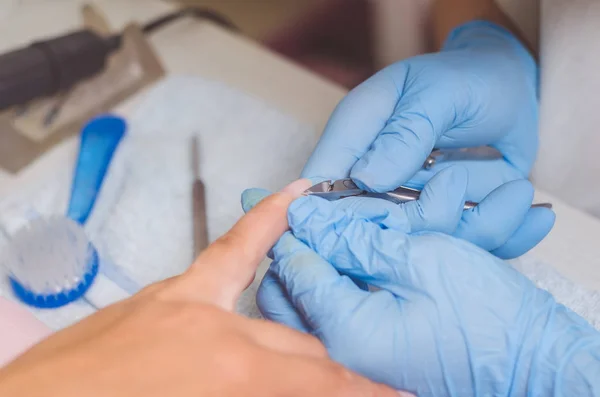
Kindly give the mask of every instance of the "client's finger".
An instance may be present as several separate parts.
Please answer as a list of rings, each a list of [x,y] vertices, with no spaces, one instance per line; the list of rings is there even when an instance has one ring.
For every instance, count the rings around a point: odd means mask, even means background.
[[[310,180],[300,180],[282,191],[274,194],[261,201],[262,197],[256,197],[258,204],[235,224],[231,230],[217,240],[201,253],[189,270],[179,279],[176,288],[178,293],[190,299],[207,300],[219,305],[228,310],[233,310],[236,301],[243,290],[252,282],[257,268],[269,250],[288,228],[287,217],[287,210],[292,201],[311,185]]]

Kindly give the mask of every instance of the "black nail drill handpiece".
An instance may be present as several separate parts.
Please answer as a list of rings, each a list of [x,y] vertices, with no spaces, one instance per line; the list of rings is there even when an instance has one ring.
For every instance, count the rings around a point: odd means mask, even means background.
[[[89,30],[80,30],[69,34],[32,44],[27,47],[9,52],[0,56],[0,111],[18,105],[23,105],[34,99],[53,95],[71,88],[77,83],[102,71],[111,52],[119,48],[121,43],[121,35],[117,34],[108,38],[103,37]],[[236,30],[235,26],[225,17],[209,9],[192,7],[178,10],[153,20],[141,27],[142,32],[150,33],[179,18],[188,16],[196,18],[209,20],[225,27]]]
[[[89,30],[82,30],[47,40],[34,43],[27,47],[9,52],[0,56],[0,111],[15,105],[22,105],[36,98],[50,96],[73,87],[77,82],[90,77],[103,70],[108,56],[119,44],[119,40],[104,38]]]

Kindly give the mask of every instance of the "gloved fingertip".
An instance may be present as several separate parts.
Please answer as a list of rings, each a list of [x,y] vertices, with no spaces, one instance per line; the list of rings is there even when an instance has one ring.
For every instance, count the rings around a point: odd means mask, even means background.
[[[364,171],[366,161],[363,159],[359,159],[357,163],[353,167],[350,173],[350,177],[355,184],[361,189],[367,191],[374,191],[371,187],[373,181],[369,172]]]
[[[468,183],[468,173],[467,169],[461,166],[454,166],[445,169],[436,174],[424,188],[418,201],[405,204],[406,212],[412,226],[412,232],[417,232],[423,230],[435,231],[450,234],[457,228],[463,212],[466,191]]]
[[[387,170],[392,169],[398,168],[387,164],[383,167],[379,167],[375,164],[376,160],[371,161],[367,158],[372,157],[367,154],[356,163],[352,169],[350,175],[351,178],[360,189],[371,192],[382,193],[392,190],[399,186],[399,180],[405,180],[401,175],[399,179],[396,174],[391,177],[392,174]]]
[[[241,198],[241,204],[244,212],[248,212],[261,201],[265,198],[269,196],[271,192],[265,189],[257,188],[250,188],[252,189],[247,189],[242,193]]]
[[[374,191],[370,186],[369,182],[367,177],[367,181],[364,180],[364,176],[361,173],[357,172],[352,175],[352,180],[361,190],[368,191]]]
[[[430,182],[425,185],[424,190],[432,191],[441,190],[445,193],[446,199],[455,202],[459,201],[463,204],[467,188],[469,176],[468,171],[465,167],[459,165],[455,165],[442,170],[435,175],[433,177]]]
[[[273,249],[272,247],[267,253],[267,257],[272,260],[273,260],[274,256]]]
[[[486,196],[479,204],[476,208],[482,212],[486,211],[489,215],[496,214],[504,218],[507,215],[502,210],[518,211],[525,215],[532,203],[534,194],[534,189],[532,185],[528,180],[522,179],[505,183]]]
[[[533,185],[528,181],[523,179],[509,182],[497,188],[482,200],[475,208],[465,211],[454,236],[471,242],[488,251],[493,251],[504,245],[523,223],[530,209],[534,194]]]
[[[547,208],[531,208],[528,212],[522,224],[512,236],[501,246],[490,252],[501,259],[513,259],[523,255],[540,243],[549,233],[552,229],[554,225],[556,217],[555,213],[551,210]]]
[[[409,101],[400,106],[403,110],[395,110],[401,113],[395,115],[383,128],[367,152],[355,163],[350,172],[350,177],[364,189],[379,193],[393,190],[407,181],[422,167],[432,149],[436,139],[436,134],[432,125],[440,122],[430,120],[422,116],[420,110],[413,108],[413,104]]]
[[[513,181],[506,183],[512,185],[512,189],[514,189],[516,194],[518,188],[518,194],[523,197],[523,201],[531,203],[533,199],[535,192],[534,188],[532,184],[529,180],[525,179],[522,179]]]

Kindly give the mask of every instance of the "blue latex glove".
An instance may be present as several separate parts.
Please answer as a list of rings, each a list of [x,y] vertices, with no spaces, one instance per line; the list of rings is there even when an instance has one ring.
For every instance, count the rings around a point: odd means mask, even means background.
[[[490,145],[503,153],[504,159],[489,161],[459,161],[468,169],[469,177],[466,199],[478,202],[503,183],[527,177],[536,158],[538,142],[537,66],[534,59],[514,36],[504,29],[491,23],[479,21],[460,26],[451,34],[441,52],[415,57],[387,67],[351,91],[335,109],[315,150],[302,173],[303,178],[337,179],[349,176],[361,187],[378,192],[387,191],[403,184],[420,189],[432,175],[454,163],[450,162],[437,164],[430,170],[420,170],[433,147],[450,148]],[[521,255],[534,246],[550,231],[553,217],[547,209],[535,209],[519,220],[523,226],[518,239],[521,251],[509,246],[503,249]]]
[[[522,180],[513,181],[503,185],[491,193],[474,209],[462,211],[466,187],[468,183],[466,168],[455,166],[445,169],[434,176],[424,188],[419,201],[398,205],[382,200],[341,200],[335,204],[340,208],[349,206],[368,214],[393,214],[399,211],[404,215],[396,219],[405,220],[404,227],[412,232],[423,230],[443,232],[468,241],[500,257],[515,257],[517,253],[526,251],[528,243],[538,230],[528,230],[521,225],[521,221],[526,214],[537,217],[540,222],[554,223],[554,213],[537,209],[530,210],[533,189],[529,182]],[[268,307],[270,311],[268,317],[272,319],[283,318],[295,318],[294,322],[299,328],[302,321],[296,314],[292,304],[285,296],[272,271],[267,271],[258,292],[258,303],[268,302],[261,307]],[[244,192],[242,203],[245,211],[249,210],[255,203],[270,192],[259,189],[251,189]],[[354,278],[355,284],[366,290],[366,284]]]
[[[504,233],[487,233],[483,224],[478,224],[482,217],[474,216],[471,220],[468,216],[466,222],[461,221],[458,228],[456,224],[461,217],[467,181],[467,174],[465,169],[460,167],[453,167],[438,174],[425,186],[418,201],[410,202],[398,205],[384,200],[366,201],[375,204],[368,208],[362,207],[364,211],[375,214],[381,214],[382,220],[389,211],[394,212],[399,209],[405,213],[406,219],[405,227],[420,228],[448,233],[455,232],[466,238],[474,238],[477,242],[487,245],[494,242],[499,235],[504,235],[507,239],[519,225],[511,221],[515,217],[503,217],[498,227],[503,229]],[[276,316],[286,317],[295,316],[295,310],[292,305],[285,297],[271,271],[267,271],[263,279],[257,294],[258,302],[265,301],[273,301],[270,306],[272,320]],[[516,209],[517,213],[522,213],[526,211],[530,204],[526,197],[520,194],[524,187],[527,192],[528,186],[516,185],[492,195],[481,204],[484,214],[502,204],[504,196],[517,194],[525,198]],[[242,204],[244,211],[248,211],[259,201],[271,192],[261,189],[249,189],[242,194]],[[354,282],[361,288],[367,290],[369,285],[355,278]],[[341,200],[340,205],[352,205],[355,201]],[[404,221],[404,219],[392,219],[392,221]],[[471,234],[478,229],[481,233]],[[476,216],[476,211],[470,211]],[[359,205],[364,201],[357,201]],[[298,325],[302,321],[297,319]]]
[[[422,215],[416,216],[404,207],[381,205],[377,199],[351,198],[332,203],[312,196],[294,201],[289,211],[290,231],[273,248],[274,261],[271,267],[269,284],[261,286],[261,290],[272,289],[273,293],[258,295],[259,306],[266,317],[303,331],[311,332],[322,340],[335,360],[368,377],[420,396],[592,396],[600,393],[600,334],[581,318],[556,302],[551,295],[539,289],[508,264],[467,242],[442,234],[423,231],[431,208],[438,212],[441,207],[422,206]],[[451,229],[456,221],[457,200],[449,196],[444,223],[436,217],[435,229]],[[376,293],[360,290],[347,276],[360,279],[380,288]],[[282,301],[290,302],[295,310],[286,312],[279,311]]]

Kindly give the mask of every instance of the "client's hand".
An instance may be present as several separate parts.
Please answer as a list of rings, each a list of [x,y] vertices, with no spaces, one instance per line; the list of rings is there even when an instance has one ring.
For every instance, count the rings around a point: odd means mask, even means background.
[[[253,279],[256,268],[268,250],[287,228],[286,210],[293,198],[291,194],[281,193],[269,198],[240,220],[234,228],[204,251],[185,274],[149,287],[132,298],[112,306],[48,338],[0,371],[0,396],[60,396],[112,396],[178,397],[224,396],[397,396],[396,392],[355,375],[329,359],[326,350],[316,338],[274,323],[248,319],[233,313],[234,304],[242,291]]]
[[[274,260],[258,300],[261,310],[266,317],[312,334],[321,339],[334,359],[371,379],[424,396],[524,396],[528,395],[591,396],[600,389],[600,335],[588,323],[555,301],[551,295],[539,289],[507,263],[468,242],[442,234],[426,232],[429,228],[451,230],[455,227],[462,202],[443,195],[437,206],[412,204],[422,212],[418,216],[406,206],[395,206],[378,199],[354,198],[331,202],[315,197],[303,197],[292,203],[288,214],[291,232],[286,233],[273,249]],[[381,288],[376,292],[361,291],[348,276]],[[423,222],[431,208],[439,208],[433,223]]]

